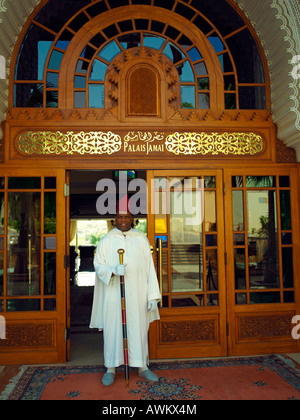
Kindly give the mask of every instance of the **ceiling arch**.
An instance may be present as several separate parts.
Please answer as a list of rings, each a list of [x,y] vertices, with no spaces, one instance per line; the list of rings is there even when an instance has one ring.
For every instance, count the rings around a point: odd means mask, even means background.
[[[300,52],[300,3],[296,0],[232,0],[240,7],[251,22],[262,44],[268,61],[270,76],[273,120],[278,125],[278,137],[289,147],[296,149],[298,161],[300,161],[300,85],[295,68],[295,60]],[[1,26],[0,49],[0,55],[6,59],[6,79],[0,79],[0,124],[6,117],[6,112],[8,105],[8,85],[9,69],[13,50],[19,35],[27,19],[41,0],[0,0],[0,20]]]

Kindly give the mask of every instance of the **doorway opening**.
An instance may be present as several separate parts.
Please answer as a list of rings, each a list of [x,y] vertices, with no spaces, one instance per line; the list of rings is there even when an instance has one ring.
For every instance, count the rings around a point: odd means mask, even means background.
[[[97,330],[89,328],[95,280],[95,273],[93,261],[97,245],[100,239],[114,227],[114,214],[99,214],[97,207],[97,200],[103,192],[97,190],[98,181],[105,180],[114,181],[116,188],[117,200],[119,195],[119,184],[120,174],[127,177],[127,187],[131,180],[136,178],[146,180],[146,171],[92,170],[71,170],[69,174],[70,190],[70,253],[70,328],[71,350],[71,362],[103,364],[102,346],[102,334]],[[147,235],[147,219],[146,214],[139,214],[134,220],[134,227]]]

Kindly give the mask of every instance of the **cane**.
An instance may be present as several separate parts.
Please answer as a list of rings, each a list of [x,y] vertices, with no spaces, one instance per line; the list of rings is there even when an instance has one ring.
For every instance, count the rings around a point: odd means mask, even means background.
[[[126,388],[130,387],[129,386],[129,365],[128,352],[127,331],[126,310],[125,289],[124,276],[120,276],[120,282],[121,298],[122,320],[123,342],[124,361],[125,367],[125,376]],[[123,254],[126,252],[122,249],[118,250],[120,264],[123,265]]]

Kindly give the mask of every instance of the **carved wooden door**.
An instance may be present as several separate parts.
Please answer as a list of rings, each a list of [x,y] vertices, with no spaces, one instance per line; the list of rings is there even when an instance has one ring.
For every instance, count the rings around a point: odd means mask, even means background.
[[[65,201],[63,188],[64,182],[64,170],[48,169],[26,170],[26,177],[20,168],[6,169],[6,175],[0,178],[0,205],[1,211],[0,234],[0,263],[1,267],[0,284],[0,312],[6,323],[6,339],[0,339],[0,356],[2,364],[38,363],[64,362],[66,355],[66,346],[64,336],[66,317],[66,294],[64,266],[65,244]]]
[[[224,241],[223,191],[222,170],[207,171],[148,171],[148,186],[151,190],[148,212],[148,233],[150,241],[155,250],[155,258],[162,296],[160,307],[160,320],[150,327],[150,357],[155,359],[164,358],[177,358],[227,355],[226,316],[226,291]]]
[[[282,166],[279,170],[278,166],[273,168],[239,169],[223,171],[226,188],[225,201],[226,238],[228,293],[227,291],[228,307],[229,337],[228,346],[230,355],[259,354],[293,352],[299,351],[300,341],[292,338],[293,317],[299,313],[299,251],[299,236],[291,233],[299,231],[299,220],[297,170]]]

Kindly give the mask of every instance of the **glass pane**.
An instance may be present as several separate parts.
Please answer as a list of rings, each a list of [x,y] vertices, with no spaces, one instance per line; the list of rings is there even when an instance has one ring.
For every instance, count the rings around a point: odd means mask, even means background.
[[[94,60],[90,74],[89,80],[94,81],[104,81],[105,76],[108,66],[102,62],[97,59],[95,60]]]
[[[74,92],[74,107],[77,108],[86,108],[86,93],[84,92]]]
[[[242,305],[247,304],[247,294],[245,293],[236,293],[236,305]]]
[[[45,177],[45,189],[56,189],[56,177]]]
[[[232,179],[232,188],[239,188],[243,187],[243,177],[241,176],[233,176]]]
[[[280,191],[280,201],[281,221],[281,230],[291,230],[291,208],[290,195],[290,191],[286,190],[282,190],[284,191]]]
[[[116,55],[118,55],[121,51],[115,41],[113,41],[108,44],[100,51],[99,56],[109,62],[111,62]]]
[[[286,187],[290,187],[290,177],[288,176],[280,176],[279,179],[279,186],[282,188]]]
[[[233,231],[244,231],[245,227],[244,226],[244,208],[243,195],[243,191],[232,191],[232,198],[233,218]]]
[[[189,295],[178,295],[172,296],[172,307],[189,307],[204,306],[205,304],[204,295],[197,295],[191,294]]]
[[[165,41],[165,39],[161,37],[159,37],[155,35],[148,34],[144,34],[143,45],[146,47],[148,47],[159,50],[161,49]]]
[[[292,245],[292,233],[282,233],[281,236],[281,241],[282,245]]]
[[[241,246],[245,245],[245,235],[240,233],[236,233],[232,236],[234,236],[234,246]]]
[[[4,232],[4,217],[5,213],[4,200],[4,193],[0,193],[0,234],[1,236]]]
[[[0,257],[0,296],[3,296],[3,287],[4,271],[4,256],[1,252]]]
[[[218,271],[217,254],[217,250],[206,250],[206,286],[208,291],[214,291],[218,290]]]
[[[104,85],[100,84],[90,84],[89,87],[89,108],[104,108]]]
[[[88,63],[82,60],[79,60],[77,63],[76,69],[75,72],[78,73],[85,74],[87,73]]]
[[[17,311],[40,311],[40,299],[11,299],[7,301],[7,310],[8,312]]]
[[[205,235],[206,241],[206,247],[216,247],[217,245],[217,235],[213,234],[215,235]]]
[[[156,234],[162,234],[167,233],[167,212],[168,214],[167,205],[167,194],[168,193],[159,191],[161,192],[156,191],[155,194],[155,230]]]
[[[44,302],[44,310],[47,311],[55,311],[56,309],[56,299],[52,298],[52,300],[50,297],[49,299],[45,299]]]
[[[250,304],[257,304],[280,303],[280,292],[254,292],[250,293]]]
[[[5,185],[5,178],[4,177],[0,177],[0,189],[4,189]]]
[[[181,211],[177,211],[181,200],[183,200],[182,192],[176,191],[171,191],[170,233],[171,251],[171,268],[172,292],[198,290],[203,291],[203,274],[202,235],[202,228],[201,217],[193,220],[193,224],[190,224],[191,216],[186,210],[185,206],[181,205]],[[195,199],[196,191],[186,193],[189,197]]]
[[[192,49],[188,51],[188,54],[192,61],[194,62],[202,59],[202,57],[199,52],[197,48],[195,47],[192,48]]]
[[[184,61],[186,62],[179,64],[181,65],[176,66],[180,77],[180,81],[183,82],[194,82],[195,80],[193,71],[189,61]]]
[[[253,188],[273,187],[276,187],[276,177],[274,176],[246,176],[246,187]]]
[[[4,251],[4,237],[0,237],[0,251]]]
[[[210,107],[210,95],[207,93],[199,93],[198,96],[198,108],[201,109],[209,109]]]
[[[282,248],[282,262],[283,282],[283,287],[286,288],[293,288],[294,286],[293,271],[293,248],[288,247],[290,248]]]
[[[205,191],[204,195],[205,197],[204,206],[205,204],[205,232],[216,232],[217,230],[216,209],[216,192],[214,191]]]
[[[236,104],[236,94],[232,93],[225,93],[225,109],[236,109],[237,105]]]
[[[52,51],[51,57],[49,61],[48,69],[53,70],[59,70],[60,66],[62,60],[64,55],[62,52],[55,50]]]
[[[44,253],[44,294],[47,295],[55,295],[56,293],[56,253],[46,253],[48,252]]]
[[[36,295],[40,294],[40,230],[41,208],[41,194],[37,192],[21,192],[19,193],[8,193],[8,215],[7,268],[7,292],[8,296],[15,296]]]
[[[21,48],[19,50],[19,54],[15,74],[15,80],[42,80],[43,78],[45,63],[53,41],[54,41],[55,36],[37,25],[32,24],[29,28],[23,40]]]
[[[216,53],[218,53],[224,50],[225,49],[223,44],[221,40],[218,36],[214,35],[215,36],[209,36],[208,39],[211,43]]]
[[[245,249],[235,249],[234,252],[234,258],[235,278],[235,289],[238,290],[242,290],[246,289],[246,278],[245,257]]]
[[[205,78],[198,78],[198,89],[201,90],[209,90],[209,78],[207,77],[203,77]]]
[[[295,302],[294,292],[292,291],[287,291],[283,293],[283,297],[284,303],[291,303]]]
[[[8,178],[8,189],[19,189],[17,190],[24,189],[40,189],[41,187],[41,178],[39,177],[16,177],[12,178]]]
[[[46,94],[46,107],[58,108],[58,91],[47,91]]]
[[[195,109],[196,104],[195,93],[195,87],[193,86],[181,86],[181,108],[186,109]]]
[[[44,195],[44,233],[47,234],[56,234],[56,193],[54,192],[45,192]]]
[[[29,84],[22,83],[18,83],[20,84],[15,84],[14,89],[14,107],[43,107],[43,85],[39,84],[27,83]]]
[[[74,81],[74,85],[75,89],[85,89],[86,87],[86,77],[84,76],[75,76]]]
[[[274,288],[279,287],[278,264],[277,222],[276,211],[276,195],[275,191],[265,191],[247,191],[247,206],[248,228],[249,275],[250,279],[250,288]]]
[[[3,300],[0,299],[0,312],[4,312],[4,304]]]
[[[216,181],[214,176],[208,176],[204,177],[204,187],[207,188],[215,188],[216,186]]]
[[[172,43],[168,43],[163,52],[173,63],[174,64],[175,64],[182,60],[185,56],[177,46]]]
[[[256,86],[252,87],[248,86],[244,87],[243,85],[243,87],[239,87],[239,108],[242,109],[266,109],[266,88],[263,86]]]
[[[229,76],[224,76],[224,87],[225,91],[234,91],[235,89],[235,76],[233,75],[227,75]]]
[[[47,75],[47,88],[58,88],[58,81],[59,75],[58,73],[48,72]]]
[[[207,71],[206,66],[204,62],[200,62],[202,63],[199,63],[195,65],[194,66],[195,72],[196,70],[196,75],[199,76],[203,76],[208,74]]]
[[[207,306],[219,306],[219,295],[217,294],[207,294]]]
[[[52,237],[44,237],[44,250],[55,250],[56,248],[56,237],[50,236]]]
[[[258,48],[255,41],[250,32],[248,28],[245,29],[226,39],[227,45],[228,45],[237,69],[239,83],[264,83],[264,71],[262,62]]]
[[[136,47],[140,47],[141,43],[141,40],[140,33],[132,33],[124,35],[123,35],[118,38],[118,40],[120,43],[123,49],[125,50]]]
[[[231,60],[231,59],[228,53],[226,53],[218,55],[219,62],[220,62],[223,73],[226,73],[233,72],[233,66]]]

